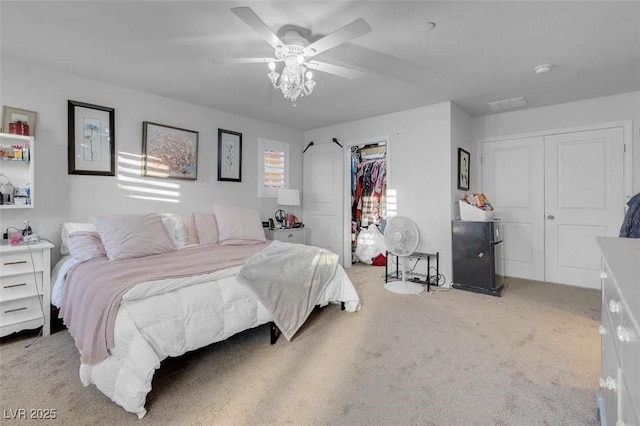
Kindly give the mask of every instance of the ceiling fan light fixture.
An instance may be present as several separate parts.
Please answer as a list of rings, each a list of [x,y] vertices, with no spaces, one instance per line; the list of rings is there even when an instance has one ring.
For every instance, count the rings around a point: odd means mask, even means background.
[[[315,87],[316,82],[310,79],[305,82],[305,85],[309,94],[313,91],[314,85]]]
[[[275,85],[279,76],[279,73],[273,71],[267,74],[267,75],[273,85]]]
[[[234,7],[230,10],[269,43],[275,50],[275,59],[265,58],[249,58],[240,63],[261,63],[268,62],[270,72],[267,74],[274,88],[280,90],[285,98],[290,100],[295,108],[298,97],[310,96],[316,83],[312,78],[314,74],[306,72],[309,68],[351,79],[360,78],[362,72],[341,66],[308,60],[315,55],[328,50],[371,31],[371,27],[361,17],[341,27],[329,35],[311,42],[311,32],[302,28],[290,25],[281,28],[282,39],[269,28],[250,7]],[[283,62],[284,66],[281,73],[276,72],[276,62]]]
[[[281,49],[276,51],[276,56],[278,60],[283,62],[284,66],[281,73],[275,71],[276,66],[275,61],[270,61],[269,66],[270,72],[267,74],[274,88],[280,90],[285,98],[292,102],[292,106],[296,107],[298,98],[310,95],[316,83],[313,79],[313,74],[308,70],[305,56],[301,52],[302,48],[298,45],[286,45]]]

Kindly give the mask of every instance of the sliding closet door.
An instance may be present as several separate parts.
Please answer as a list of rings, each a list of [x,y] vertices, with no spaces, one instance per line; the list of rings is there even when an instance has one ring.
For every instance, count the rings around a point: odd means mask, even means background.
[[[482,143],[482,188],[496,209],[495,217],[500,218],[502,223],[504,246],[505,275],[544,281],[544,150],[544,145],[542,136]]]
[[[623,217],[624,198],[623,193],[623,127],[606,129],[559,134],[545,137],[546,211],[545,237],[546,241],[546,281],[556,282],[600,289],[600,276],[601,259],[595,236],[617,236]]]

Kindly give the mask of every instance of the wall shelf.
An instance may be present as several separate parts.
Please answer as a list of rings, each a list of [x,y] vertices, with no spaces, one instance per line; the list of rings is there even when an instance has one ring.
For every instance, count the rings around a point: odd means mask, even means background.
[[[10,204],[0,204],[0,209],[26,209],[33,208],[35,200],[34,183],[35,138],[31,136],[17,135],[4,133],[0,133],[0,147],[8,148],[16,145],[29,147],[29,160],[16,159],[10,158],[0,158],[0,175],[0,187],[9,181],[16,189],[29,187],[29,204],[15,204],[15,194],[13,198],[14,203]]]

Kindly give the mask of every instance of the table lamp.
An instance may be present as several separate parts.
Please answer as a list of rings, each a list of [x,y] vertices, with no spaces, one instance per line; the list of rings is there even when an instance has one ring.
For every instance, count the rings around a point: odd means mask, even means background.
[[[300,206],[300,191],[296,189],[290,189],[280,188],[278,191],[277,204],[283,206]],[[295,217],[289,210],[286,216],[285,223],[285,227],[290,227],[294,225],[295,221]]]

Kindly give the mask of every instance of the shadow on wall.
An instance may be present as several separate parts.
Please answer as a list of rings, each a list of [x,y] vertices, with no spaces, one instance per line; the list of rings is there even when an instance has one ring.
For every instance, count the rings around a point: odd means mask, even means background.
[[[145,178],[141,177],[142,163],[142,155],[118,151],[118,166],[117,171],[118,189],[124,191],[124,196],[132,198],[173,203],[180,203],[180,184],[163,180]]]

